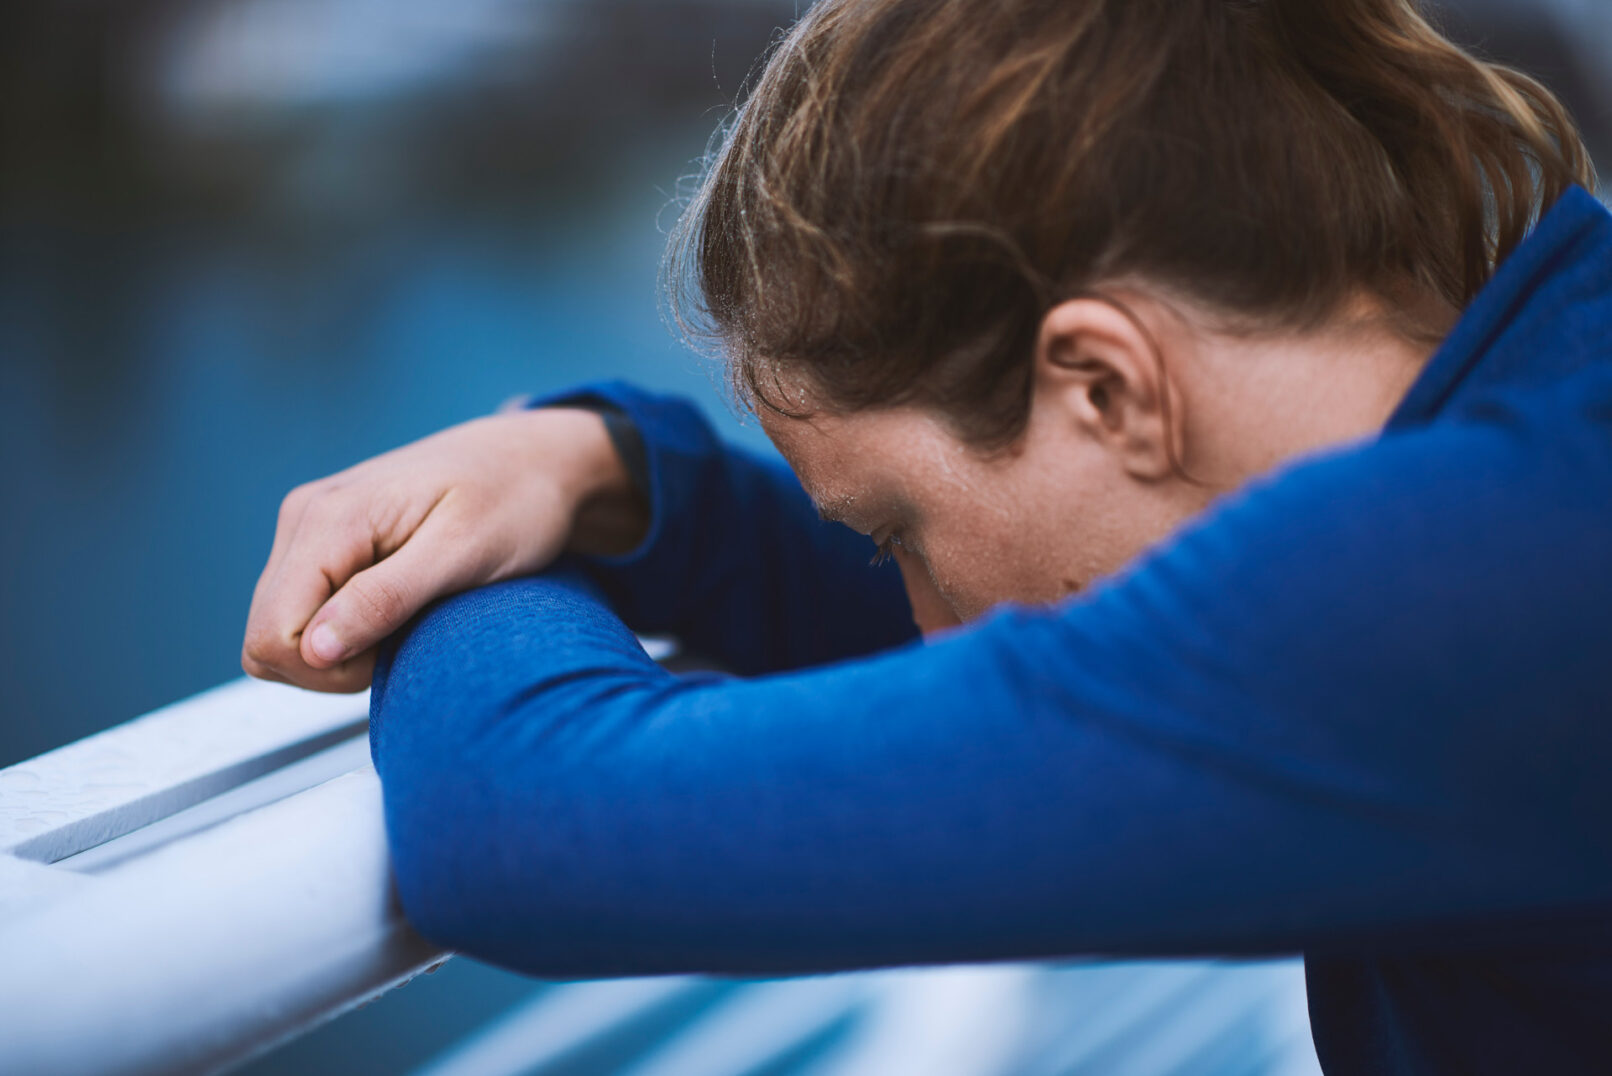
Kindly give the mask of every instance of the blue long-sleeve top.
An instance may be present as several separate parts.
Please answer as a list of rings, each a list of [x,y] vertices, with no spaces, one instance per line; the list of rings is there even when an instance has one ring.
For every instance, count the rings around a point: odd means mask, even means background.
[[[653,524],[628,556],[582,560],[434,602],[382,646],[371,693],[371,732],[400,899],[413,924],[437,943],[534,976],[589,977],[666,972],[787,973],[900,964],[1066,956],[1306,954],[1313,1032],[1328,1073],[1612,1071],[1612,216],[1582,189],[1562,197],[1464,314],[1379,435],[1307,457],[1249,485],[1112,578],[1053,606],[1004,606],[965,627],[919,641],[894,567],[870,567],[868,539],[819,518],[786,467],[722,444],[691,405],[608,382],[530,401],[604,400],[627,412],[644,440]],[[670,632],[740,675],[673,676],[645,656],[632,632]]]

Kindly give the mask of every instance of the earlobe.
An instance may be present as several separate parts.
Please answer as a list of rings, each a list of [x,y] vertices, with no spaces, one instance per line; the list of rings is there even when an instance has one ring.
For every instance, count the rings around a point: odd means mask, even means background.
[[[1107,298],[1083,297],[1066,300],[1047,311],[1041,323],[1034,359],[1033,407],[1053,409],[1061,422],[1113,455],[1125,471],[1139,480],[1150,481],[1166,478],[1175,471],[1167,377],[1154,335],[1129,307]]]

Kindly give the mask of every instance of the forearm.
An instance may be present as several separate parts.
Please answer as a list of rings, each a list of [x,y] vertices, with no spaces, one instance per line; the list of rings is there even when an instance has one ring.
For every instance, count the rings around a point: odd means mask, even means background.
[[[371,723],[401,899],[414,924],[436,942],[526,973],[559,978],[691,972],[762,974],[1093,953],[1247,953],[1291,949],[1330,938],[1348,917],[1359,852],[1328,864],[1313,848],[1358,841],[1359,820],[1345,813],[1307,812],[1287,794],[1115,729],[1096,682],[1084,690],[1088,713],[1070,712],[1029,674],[1051,640],[997,627],[830,668],[747,681],[678,680],[654,666],[579,576],[514,580],[448,600],[377,666]],[[1375,849],[1383,862],[1419,851],[1404,841]]]
[[[378,662],[371,728],[402,900],[414,923],[440,943],[527,973],[561,977],[668,972],[787,972],[998,956],[1045,947],[1045,918],[1032,926],[988,907],[1003,891],[980,852],[982,843],[1009,857],[1032,836],[995,806],[988,785],[1035,759],[1030,743],[993,760],[971,743],[977,731],[940,714],[928,729],[903,712],[903,678],[869,665],[825,681],[826,672],[758,681],[675,679],[652,664],[582,576],[568,575],[510,581],[447,600]],[[958,913],[973,904],[980,912],[973,926],[959,929]]]

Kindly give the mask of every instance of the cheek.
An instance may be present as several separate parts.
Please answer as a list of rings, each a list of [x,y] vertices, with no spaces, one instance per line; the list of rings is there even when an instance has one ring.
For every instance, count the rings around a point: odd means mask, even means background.
[[[1085,583],[1078,566],[1070,563],[1069,546],[1079,539],[1041,519],[1016,519],[979,513],[962,525],[926,537],[922,551],[929,585],[963,621],[977,617],[1005,601],[1034,604],[1056,601],[1081,587]]]

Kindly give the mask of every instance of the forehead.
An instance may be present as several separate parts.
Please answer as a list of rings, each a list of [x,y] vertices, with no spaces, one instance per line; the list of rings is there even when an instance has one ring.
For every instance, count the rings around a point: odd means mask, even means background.
[[[842,417],[822,412],[803,417],[790,417],[764,407],[757,409],[758,418],[765,433],[796,474],[805,489],[821,509],[847,498],[848,487],[856,482],[856,463],[860,456],[860,425],[853,420],[848,422]]]
[[[849,413],[819,412],[800,419],[762,410],[757,415],[765,432],[795,472],[802,485],[826,518],[852,519],[859,505],[885,500],[910,488],[921,488],[927,483],[926,468],[946,446],[936,442],[949,440],[923,412],[905,407],[871,409]]]

